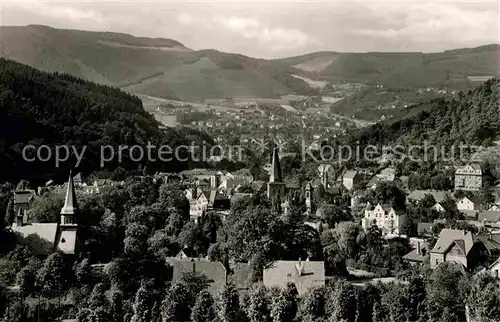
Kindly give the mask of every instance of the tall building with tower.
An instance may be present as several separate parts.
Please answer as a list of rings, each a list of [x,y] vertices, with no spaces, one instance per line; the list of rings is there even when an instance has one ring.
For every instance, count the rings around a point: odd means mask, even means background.
[[[267,197],[270,199],[277,197],[283,198],[285,196],[286,188],[285,184],[283,181],[280,163],[279,156],[279,149],[276,145],[273,149],[271,169],[270,172],[270,177],[269,181],[267,185]]]
[[[58,223],[41,223],[33,222],[27,212],[17,211],[15,220],[10,229],[22,240],[24,244],[28,244],[35,254],[49,254],[55,251],[59,251],[67,255],[73,255],[77,253],[79,244],[78,237],[78,225],[76,222],[76,217],[78,213],[77,201],[76,197],[75,188],[72,175],[70,173],[66,189],[65,201],[60,213],[60,219]]]

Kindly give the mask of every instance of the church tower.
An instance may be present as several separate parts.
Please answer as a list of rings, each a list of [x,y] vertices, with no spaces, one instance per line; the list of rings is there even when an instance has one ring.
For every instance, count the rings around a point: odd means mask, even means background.
[[[60,221],[58,229],[58,234],[56,242],[57,248],[66,254],[75,254],[77,246],[77,231],[78,225],[76,224],[75,217],[77,214],[77,203],[75,189],[73,179],[71,172],[70,173],[69,178],[67,186],[66,196],[64,205],[61,210],[60,215]]]
[[[267,185],[267,195],[270,200],[277,196],[281,197],[281,198],[285,196],[285,184],[282,179],[282,175],[281,170],[279,156],[279,149],[276,145],[273,149],[272,161],[270,175],[270,179]]]

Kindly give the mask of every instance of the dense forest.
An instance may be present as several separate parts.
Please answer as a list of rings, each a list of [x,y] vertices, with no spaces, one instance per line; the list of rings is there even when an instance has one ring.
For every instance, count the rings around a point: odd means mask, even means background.
[[[53,149],[58,145],[75,146],[79,152],[87,145],[84,157],[77,170],[88,173],[98,169],[100,165],[99,159],[101,146],[110,145],[117,149],[118,145],[135,145],[146,146],[149,141],[154,145],[168,144],[173,147],[183,144],[189,145],[190,141],[206,141],[210,143],[211,139],[192,130],[184,129],[160,131],[153,116],[144,111],[140,99],[111,87],[94,84],[68,75],[45,73],[12,61],[1,59],[0,64],[0,154],[0,180],[37,179],[45,179],[62,174],[67,175],[68,168],[75,166],[76,158],[71,157],[56,170],[53,158],[46,162],[28,162],[23,159],[22,152],[25,146],[31,144],[35,146],[48,145]],[[152,170],[161,166],[172,171],[184,168],[185,164],[174,161],[163,165],[146,160],[141,164]],[[117,158],[105,164],[108,169],[113,169],[119,166],[125,169],[136,169],[139,165],[135,162],[131,162],[125,153],[121,163],[117,165]]]
[[[362,144],[389,144],[393,143],[407,145],[420,145],[426,142],[433,145],[449,147],[463,143],[474,145],[491,145],[499,133],[500,125],[500,79],[494,78],[467,93],[459,93],[456,98],[450,100],[438,99],[414,106],[394,118],[379,123],[350,135],[347,141],[354,142],[358,141]]]

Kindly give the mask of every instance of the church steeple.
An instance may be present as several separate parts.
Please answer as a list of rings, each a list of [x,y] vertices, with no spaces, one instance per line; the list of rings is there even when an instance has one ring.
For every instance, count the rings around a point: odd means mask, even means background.
[[[65,203],[60,212],[61,216],[61,224],[73,224],[73,218],[77,211],[76,196],[73,179],[71,171],[70,172],[67,187],[66,197],[65,199]]]
[[[280,164],[279,155],[279,149],[276,144],[275,146],[274,144],[272,159],[271,169],[270,176],[270,181],[268,182],[282,182],[282,176]]]
[[[279,148],[275,145],[273,149],[272,161],[270,173],[270,179],[267,185],[267,195],[270,200],[277,196],[282,197],[285,195],[285,183],[283,182],[279,158]]]

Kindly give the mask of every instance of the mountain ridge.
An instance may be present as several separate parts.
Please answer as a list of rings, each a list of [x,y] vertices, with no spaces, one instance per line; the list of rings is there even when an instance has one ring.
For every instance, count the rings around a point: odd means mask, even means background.
[[[288,94],[317,95],[320,91],[310,87],[305,81],[292,76],[297,75],[334,84],[353,82],[385,85],[391,87],[415,87],[442,86],[463,89],[475,87],[474,80],[470,81],[469,76],[499,76],[500,45],[493,44],[472,48],[451,49],[440,53],[392,52],[345,53],[332,51],[321,51],[292,57],[277,59],[254,58],[240,54],[222,52],[214,49],[192,50],[174,39],[139,37],[123,33],[61,29],[40,25],[0,27],[2,42],[2,53],[5,57],[31,66],[44,71],[65,73],[105,85],[120,87],[132,92],[170,99],[201,102],[208,98],[222,98],[238,96],[246,96],[276,98]]]

